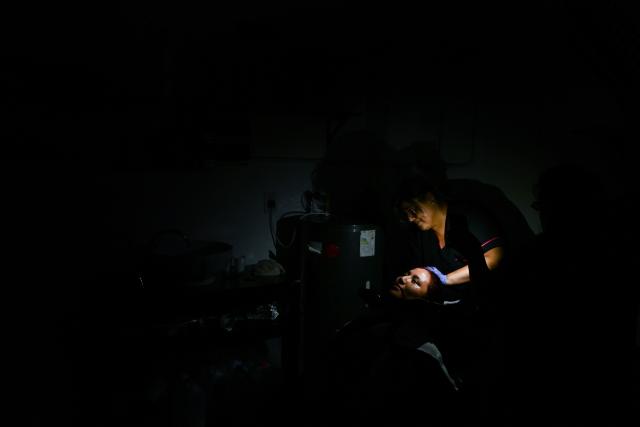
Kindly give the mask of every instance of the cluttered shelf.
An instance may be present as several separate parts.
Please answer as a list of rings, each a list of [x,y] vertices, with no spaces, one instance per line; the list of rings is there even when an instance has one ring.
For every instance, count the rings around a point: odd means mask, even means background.
[[[265,319],[269,317],[278,318],[280,311],[288,311],[291,304],[295,304],[296,294],[296,285],[288,280],[286,276],[264,277],[258,277],[247,273],[208,284],[185,286],[166,286],[154,289],[144,289],[137,294],[150,316],[157,321],[187,320],[201,317],[216,316],[244,311],[252,311],[263,312]],[[278,306],[277,313],[274,307],[266,315],[265,306]],[[253,313],[254,318],[260,318],[259,313]]]
[[[103,326],[85,326],[77,343],[94,340],[101,356],[109,366],[108,372],[101,372],[98,381],[106,392],[105,401],[116,402],[116,411],[108,416],[117,419],[132,419],[142,414],[154,425],[163,425],[167,417],[182,422],[194,416],[219,421],[227,417],[256,417],[258,413],[245,413],[237,405],[248,395],[260,396],[265,405],[259,413],[264,415],[278,407],[280,396],[294,386],[297,369],[299,286],[284,275],[261,277],[248,271],[195,286],[177,283],[154,286],[148,281],[136,289],[110,299],[109,309],[94,317],[106,318]],[[182,404],[183,399],[203,404],[195,409]],[[81,384],[85,377],[78,375]]]

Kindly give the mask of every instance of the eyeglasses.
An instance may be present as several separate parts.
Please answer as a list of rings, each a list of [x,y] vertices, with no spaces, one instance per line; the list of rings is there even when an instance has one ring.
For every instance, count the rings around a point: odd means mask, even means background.
[[[419,209],[411,204],[407,203],[404,203],[400,206],[398,206],[397,211],[402,221],[410,221],[418,216]]]
[[[417,213],[416,209],[412,207],[407,207],[409,208],[403,209],[404,214],[408,220],[409,219],[416,218],[417,214]]]

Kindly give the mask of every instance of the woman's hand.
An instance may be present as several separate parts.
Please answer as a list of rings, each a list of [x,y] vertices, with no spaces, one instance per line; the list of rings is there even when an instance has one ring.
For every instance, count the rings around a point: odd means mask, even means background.
[[[423,299],[427,297],[439,283],[437,278],[429,271],[423,268],[414,268],[402,276],[397,277],[390,291],[391,295],[399,299]]]

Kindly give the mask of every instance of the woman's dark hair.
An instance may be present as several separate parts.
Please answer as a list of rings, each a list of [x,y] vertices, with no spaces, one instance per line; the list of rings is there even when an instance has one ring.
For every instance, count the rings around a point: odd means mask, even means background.
[[[442,158],[438,149],[435,149],[428,144],[417,141],[398,152],[395,166],[397,172],[396,183],[394,191],[393,206],[397,207],[404,202],[410,202],[415,199],[422,197],[431,192],[438,201],[446,200],[447,167],[446,163]]]
[[[400,219],[406,219],[401,206],[403,203],[414,204],[416,199],[420,199],[424,197],[429,193],[433,195],[436,201],[445,201],[446,197],[445,182],[434,182],[434,180],[422,172],[414,170],[401,176],[398,182],[395,193],[393,203],[393,208],[396,215]]]

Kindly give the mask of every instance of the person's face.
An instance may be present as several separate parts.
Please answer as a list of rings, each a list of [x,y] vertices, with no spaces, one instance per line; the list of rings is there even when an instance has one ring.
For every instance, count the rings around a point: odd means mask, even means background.
[[[432,199],[427,198],[426,200],[419,200],[415,199],[410,202],[404,202],[401,204],[401,208],[405,214],[408,221],[412,223],[421,230],[424,231],[431,229],[434,225],[435,204]]]
[[[403,275],[397,278],[396,283],[400,285],[411,285],[411,284],[419,286],[425,282],[427,282],[431,279],[427,269],[419,268],[414,268]]]
[[[410,299],[423,297],[427,294],[429,286],[431,286],[433,282],[431,274],[428,270],[421,268],[415,268],[396,278],[394,285],[391,292],[395,297]]]

